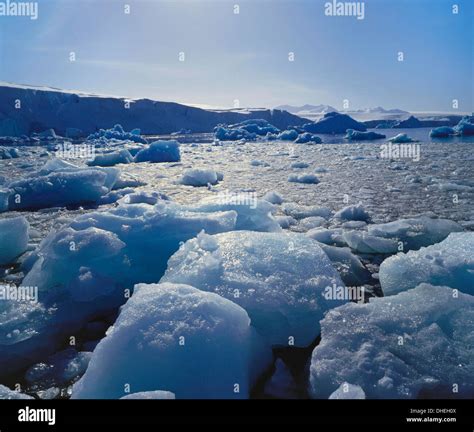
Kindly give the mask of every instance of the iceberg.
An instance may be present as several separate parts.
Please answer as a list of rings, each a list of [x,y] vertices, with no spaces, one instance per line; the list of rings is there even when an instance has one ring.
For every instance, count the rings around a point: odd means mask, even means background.
[[[258,134],[248,132],[247,130],[239,128],[231,129],[233,128],[228,128],[221,126],[215,128],[215,139],[222,141],[234,141],[243,140],[252,141],[256,140]]]
[[[214,185],[223,179],[223,175],[215,171],[208,169],[189,169],[184,172],[179,182],[184,185],[199,187],[203,186]]]
[[[389,139],[388,138],[388,142],[395,143],[411,143],[416,142],[418,141],[414,140],[407,135],[408,134],[401,133]]]
[[[310,369],[310,393],[313,398],[328,398],[344,383],[351,383],[362,388],[369,399],[470,398],[474,395],[474,383],[472,379],[474,367],[473,343],[474,327],[474,296],[460,293],[456,296],[451,288],[422,284],[414,289],[390,297],[372,298],[365,304],[351,303],[331,310],[321,322],[322,331],[320,344],[313,350]]]
[[[423,282],[435,285],[444,285],[474,296],[474,232],[463,232],[450,234],[445,240],[432,246],[424,247],[417,251],[410,251],[405,254],[400,253],[383,261],[380,267],[379,276],[384,295],[392,295],[413,288]]]
[[[364,132],[358,131],[352,129],[348,129],[346,132],[346,136],[343,138],[352,141],[374,140],[387,138],[385,137],[387,136],[372,131],[368,132]]]
[[[452,128],[447,126],[443,126],[441,127],[435,128],[431,130],[429,136],[432,138],[446,138],[452,136],[454,136],[456,133],[455,129]]]
[[[470,122],[470,121],[469,117],[464,117],[454,128],[455,132],[460,135],[463,136],[473,136],[474,134],[474,124]]]
[[[307,123],[303,125],[303,129],[307,132],[324,134],[343,134],[349,129],[363,132],[367,130],[366,126],[362,123],[358,122],[346,114],[342,114],[335,112],[331,112],[324,115],[319,121],[311,123]]]
[[[255,371],[261,372],[268,367],[272,357],[269,349],[262,351],[258,346],[258,337],[252,329],[248,315],[242,308],[214,293],[204,292],[190,286],[166,283],[149,285],[141,284],[136,286],[132,297],[122,308],[118,319],[94,351],[87,371],[73,387],[71,399],[115,399],[126,396],[126,389],[133,393],[154,391],[158,388],[166,388],[179,399],[244,399],[249,397],[250,390],[256,379]]]
[[[113,128],[109,129],[101,129],[97,132],[89,135],[87,138],[88,141],[103,138],[109,140],[113,139],[123,141],[130,141],[143,144],[147,144],[146,139],[142,138],[139,133],[135,133],[139,130],[137,129],[130,132],[125,132],[123,128],[120,124],[116,124]]]
[[[278,140],[287,141],[293,141],[297,139],[298,137],[298,132],[295,130],[285,130],[280,133],[277,138]]]
[[[413,116],[411,116],[406,119],[398,122],[391,127],[396,128],[402,129],[411,128],[419,128],[423,127],[423,123],[420,120]]]
[[[296,144],[318,144],[322,143],[322,139],[316,135],[307,132],[304,133],[299,135],[295,141]]]
[[[135,162],[151,162],[155,163],[166,162],[179,162],[181,157],[180,158],[180,154],[179,143],[174,140],[163,141],[165,140],[160,140],[151,143],[148,147],[141,150],[136,154],[135,158]]]
[[[263,119],[250,119],[230,126],[228,127],[231,129],[245,130],[251,134],[254,134],[260,136],[264,136],[268,134],[277,134],[281,131],[267,121]]]
[[[325,253],[317,243],[302,234],[266,233],[240,231],[219,234],[212,236],[201,234],[195,239],[188,241],[170,258],[166,272],[161,281],[188,284],[204,291],[213,292],[238,304],[246,310],[251,320],[251,324],[269,345],[306,347],[311,344],[319,334],[319,323],[326,311],[343,303],[345,301],[325,297],[325,290],[335,284],[344,287],[342,281]]]
[[[12,263],[18,257],[24,253],[27,249],[29,238],[29,223],[23,216],[0,220],[0,266]]]

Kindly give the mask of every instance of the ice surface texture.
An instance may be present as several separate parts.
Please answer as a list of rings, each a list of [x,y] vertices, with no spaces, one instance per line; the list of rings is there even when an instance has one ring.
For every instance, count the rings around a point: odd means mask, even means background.
[[[12,263],[17,257],[25,252],[27,248],[29,237],[29,224],[24,217],[16,217],[7,219],[0,220],[0,265],[4,265]]]
[[[313,351],[310,370],[310,393],[315,398],[327,398],[344,382],[360,386],[368,398],[473,397],[474,390],[474,296],[458,293],[447,287],[440,287],[423,284],[414,289],[391,297],[373,298],[366,304],[348,304],[332,310],[321,323],[322,333],[321,343]]]

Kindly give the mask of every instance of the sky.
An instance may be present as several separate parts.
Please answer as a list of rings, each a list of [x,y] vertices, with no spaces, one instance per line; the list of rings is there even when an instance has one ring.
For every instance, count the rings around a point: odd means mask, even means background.
[[[325,1],[311,0],[38,0],[38,18],[0,16],[0,81],[32,85],[40,85],[134,98],[145,97],[152,99],[216,107],[272,107],[280,105],[327,104],[341,110],[345,99],[353,109],[379,106],[416,111],[454,112],[451,101],[458,99],[458,111],[474,111],[474,46],[474,2],[470,0],[365,0],[363,20],[353,16],[325,16]],[[458,15],[452,13],[452,3],[459,5]],[[70,52],[75,53],[75,61],[70,61]],[[129,14],[125,13],[125,4],[130,5]],[[399,61],[399,52],[403,52],[403,61]],[[239,13],[235,14],[235,5],[239,5]],[[180,61],[180,53],[184,53],[184,61]],[[294,53],[293,61],[289,61],[290,53]]]

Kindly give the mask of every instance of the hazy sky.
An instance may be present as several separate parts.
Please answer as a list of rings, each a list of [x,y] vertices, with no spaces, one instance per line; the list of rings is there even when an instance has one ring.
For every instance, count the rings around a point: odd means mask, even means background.
[[[237,98],[242,106],[276,106],[280,104],[329,104],[341,109],[343,99],[349,99],[351,109],[379,105],[417,111],[451,111],[452,99],[458,99],[460,111],[473,111],[473,73],[474,51],[473,43],[474,1],[467,0],[365,0],[365,18],[325,16],[325,1],[311,0],[39,0],[39,15],[37,21],[24,17],[0,17],[0,80],[24,84],[43,85],[131,97],[148,97],[154,99],[231,108]],[[452,14],[452,3],[459,4],[459,14]],[[124,14],[124,4],[130,4],[130,14]],[[399,63],[397,56],[402,50],[405,60]],[[76,54],[76,62],[70,62],[70,51]],[[179,61],[179,52],[185,52],[185,62]],[[234,14],[234,4],[239,4],[240,14]],[[294,52],[294,62],[288,60],[288,52]]]

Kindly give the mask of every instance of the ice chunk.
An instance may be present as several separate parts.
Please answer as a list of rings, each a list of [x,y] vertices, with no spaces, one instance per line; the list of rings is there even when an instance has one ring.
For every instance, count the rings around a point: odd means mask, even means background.
[[[263,119],[251,119],[229,126],[230,129],[237,129],[244,130],[252,134],[255,134],[260,136],[264,136],[268,134],[268,133],[272,133],[276,134],[280,132],[279,129],[274,126],[267,121]]]
[[[105,129],[100,129],[99,131],[88,136],[87,140],[93,140],[97,139],[104,138],[108,140],[113,139],[124,141],[130,141],[138,143],[146,144],[148,142],[143,138],[141,137],[138,129],[135,129],[131,132],[125,132],[121,125],[117,124],[113,128],[104,130]]]
[[[387,140],[390,142],[393,143],[409,143],[416,142],[418,141],[414,140],[404,133],[401,133]]]
[[[278,192],[274,191],[269,191],[263,196],[263,200],[265,200],[273,204],[278,205],[282,204],[284,200],[283,198]]]
[[[372,131],[368,132],[364,132],[358,131],[352,129],[348,129],[345,137],[344,138],[351,141],[355,141],[372,140],[382,139],[386,138],[386,136]]]
[[[12,263],[16,258],[24,253],[27,249],[29,237],[29,224],[25,218],[23,216],[6,219],[0,219],[0,265],[4,265]]]
[[[136,154],[135,158],[135,162],[151,162],[155,163],[166,162],[176,162],[180,161],[180,152],[179,143],[174,140],[165,141],[163,140],[159,140],[151,143],[148,147],[141,150]]]
[[[178,399],[188,399],[226,398],[231,399],[248,398],[250,389],[255,379],[250,369],[261,371],[266,368],[271,357],[270,350],[260,358],[255,357],[254,345],[257,341],[257,337],[251,328],[249,317],[242,308],[216,294],[204,292],[187,285],[169,284],[159,284],[149,285],[141,284],[136,286],[133,296],[123,307],[117,320],[107,335],[97,346],[84,376],[73,386],[72,399],[112,399],[124,397],[124,383],[128,383],[131,393],[153,391],[158,388],[165,388],[174,393]]]
[[[299,135],[297,139],[296,138],[295,143],[300,144],[318,144],[322,143],[322,142],[321,138],[308,132]]]
[[[263,233],[243,231],[225,233],[212,236],[214,243],[211,247],[203,247],[199,239],[193,239],[184,244],[169,260],[167,270],[161,281],[190,284],[201,290],[214,292],[242,306],[248,313],[251,319],[251,323],[270,345],[287,345],[290,340],[298,347],[309,346],[319,333],[318,322],[327,310],[342,303],[341,300],[327,299],[324,295],[326,289],[334,284],[343,286],[342,281],[324,252],[317,243],[301,234]]]
[[[443,127],[438,127],[431,130],[429,136],[433,138],[446,138],[452,136],[453,136],[457,133],[456,132],[453,128],[446,126],[441,126]]]
[[[353,385],[348,383],[343,383],[340,387],[329,396],[329,399],[365,399],[365,393],[361,387],[357,385]]]
[[[292,168],[308,168],[309,166],[309,164],[304,162],[294,162],[289,166]]]
[[[278,140],[289,141],[293,141],[297,139],[298,137],[298,132],[295,130],[285,130],[278,135]]]
[[[308,231],[308,230],[323,226],[327,223],[326,219],[320,216],[312,216],[310,217],[301,219],[298,225],[298,228],[302,231]]]
[[[88,169],[66,170],[54,171],[49,174],[36,176],[12,182],[8,186],[12,191],[9,197],[9,210],[34,209],[62,206],[71,206],[89,203],[94,203],[109,192],[119,175],[119,171],[103,171],[96,168]]]
[[[345,133],[347,129],[351,129],[359,131],[366,131],[366,128],[364,124],[356,121],[346,114],[342,114],[335,112],[325,113],[323,118],[316,122],[303,125],[304,130],[311,133],[332,134],[340,134]]]
[[[473,136],[474,134],[474,124],[470,122],[469,117],[464,117],[454,128],[457,134],[461,135],[462,136]]]
[[[222,141],[236,141],[244,139],[249,141],[253,141],[257,138],[257,134],[248,132],[247,130],[241,128],[237,128],[233,129],[224,127],[215,127],[215,139]]]
[[[474,296],[460,293],[456,296],[451,288],[422,284],[416,288],[391,297],[371,298],[369,303],[363,304],[350,303],[330,311],[321,322],[322,332],[321,342],[313,351],[310,369],[310,391],[313,398],[328,398],[341,384],[348,382],[361,387],[368,398],[455,398],[472,397],[474,393],[472,375],[474,368],[473,341],[474,329]]]
[[[213,170],[207,169],[189,169],[184,172],[180,180],[180,184],[199,187],[201,186],[214,185],[218,183],[218,181],[223,179],[223,175]]]
[[[0,188],[0,213],[4,212],[8,210],[8,206],[9,196],[11,192],[10,190]]]
[[[175,394],[171,392],[158,390],[159,391],[153,391],[139,392],[127,395],[120,398],[121,399],[132,399],[145,400],[164,399],[171,400],[175,399]]]
[[[95,156],[94,160],[88,162],[88,166],[101,166],[105,167],[112,166],[119,164],[127,164],[133,162],[133,157],[127,149],[122,149],[117,151],[108,153],[100,154]]]
[[[0,400],[6,400],[21,399],[25,400],[30,399],[35,399],[31,396],[27,395],[23,393],[12,390],[5,386],[0,384]]]
[[[404,243],[404,250],[415,250],[444,240],[450,233],[463,231],[463,227],[453,221],[442,219],[434,219],[424,216],[418,218],[404,219],[399,220],[383,224],[375,224],[367,226],[369,234],[380,237],[395,239]]]
[[[351,249],[360,253],[379,254],[392,254],[398,252],[398,242],[391,239],[387,239],[370,235],[365,232],[353,231],[348,231],[343,233],[343,238]]]
[[[311,184],[316,184],[320,183],[318,178],[315,174],[305,173],[300,175],[296,174],[293,174],[289,175],[288,180],[290,182],[298,183]]]
[[[358,205],[354,205],[348,206],[338,211],[333,217],[343,220],[364,221],[370,221],[370,216],[360,203]]]
[[[240,230],[248,230],[272,232],[280,232],[281,228],[272,213],[276,211],[275,206],[265,200],[258,199],[253,194],[245,193],[238,193],[224,192],[213,196],[205,198],[194,206],[190,207],[185,207],[192,210],[207,213],[229,211],[235,211],[237,214],[237,219],[235,229]]]
[[[313,216],[319,216],[323,217],[327,219],[332,216],[332,212],[328,207],[309,206],[296,204],[296,203],[291,202],[283,205],[282,209],[285,214],[291,216],[296,219],[301,219]]]
[[[379,274],[381,285],[385,295],[392,295],[415,287],[424,281],[433,285],[445,285],[463,292],[474,295],[474,232],[464,232],[462,233],[453,233],[440,243],[415,251],[410,251],[405,254],[400,253],[387,259],[381,264]]]

